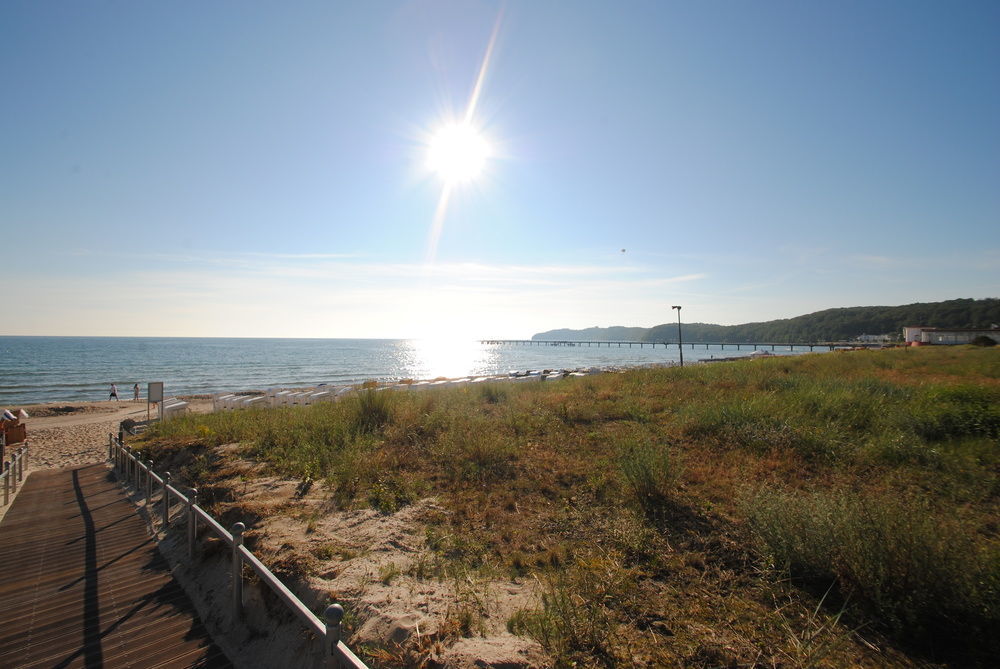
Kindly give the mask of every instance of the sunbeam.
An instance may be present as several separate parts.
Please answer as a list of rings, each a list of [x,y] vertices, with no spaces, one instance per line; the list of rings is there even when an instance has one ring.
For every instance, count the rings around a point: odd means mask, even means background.
[[[431,134],[426,147],[427,152],[426,167],[442,180],[442,189],[433,217],[427,245],[426,264],[434,263],[447,214],[448,206],[453,189],[459,185],[470,182],[479,177],[492,153],[492,147],[477,125],[475,116],[497,39],[503,14],[502,8],[497,16],[464,113],[461,121],[448,121]]]

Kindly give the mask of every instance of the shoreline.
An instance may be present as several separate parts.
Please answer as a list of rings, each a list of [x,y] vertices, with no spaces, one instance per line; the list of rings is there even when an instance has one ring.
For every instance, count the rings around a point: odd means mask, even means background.
[[[148,381],[163,381],[167,395],[207,394],[235,388],[300,387],[320,385],[352,385],[371,380],[390,384],[405,378],[420,379],[466,375],[504,375],[510,370],[543,369],[571,369],[585,367],[622,367],[679,362],[677,349],[613,347],[489,346],[472,345],[455,349],[439,345],[424,347],[396,342],[363,341],[355,346],[315,342],[287,345],[188,346],[168,339],[154,349],[133,342],[127,346],[108,346],[92,342],[77,349],[53,344],[40,347],[20,346],[9,351],[9,375],[12,381],[0,389],[0,407],[58,402],[91,402],[107,399],[109,383],[116,382],[121,400],[131,398],[133,384],[138,382],[144,395]],[[738,355],[736,351],[696,345],[684,351],[685,362],[712,355]]]

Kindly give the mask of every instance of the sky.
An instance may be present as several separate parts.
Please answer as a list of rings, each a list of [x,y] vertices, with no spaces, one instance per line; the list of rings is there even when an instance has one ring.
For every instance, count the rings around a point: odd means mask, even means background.
[[[1000,3],[993,1],[804,2],[460,0],[353,2],[6,1],[0,4],[0,284],[8,298],[0,335],[525,338],[551,328],[672,323],[680,304],[684,321],[730,324],[785,318],[829,308],[1000,296]],[[466,122],[485,148],[480,173],[458,182],[433,170],[428,156],[442,129]]]

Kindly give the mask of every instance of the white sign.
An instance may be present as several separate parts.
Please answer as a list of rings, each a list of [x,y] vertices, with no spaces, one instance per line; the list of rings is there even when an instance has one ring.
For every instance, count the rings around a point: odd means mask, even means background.
[[[153,403],[158,402],[162,402],[163,398],[163,382],[148,382],[147,401]]]

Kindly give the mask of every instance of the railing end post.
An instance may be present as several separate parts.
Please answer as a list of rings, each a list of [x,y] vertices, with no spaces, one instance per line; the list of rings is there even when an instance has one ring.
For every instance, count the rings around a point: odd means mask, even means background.
[[[189,561],[193,561],[197,530],[197,516],[195,512],[195,506],[197,502],[198,493],[196,488],[191,488],[188,498],[188,551]]]
[[[240,554],[240,548],[243,544],[246,525],[241,522],[237,522],[232,526],[231,531],[233,541],[232,546],[232,595],[233,617],[234,621],[240,620],[243,614],[242,575],[242,558]]]
[[[323,614],[323,618],[326,625],[324,644],[325,650],[325,666],[331,669],[340,666],[339,655],[337,648],[341,638],[341,624],[345,614],[344,608],[339,604],[335,603],[326,607]]]
[[[169,490],[171,475],[169,471],[164,472],[162,490],[162,526],[165,531],[169,526],[169,511],[170,507]]]

